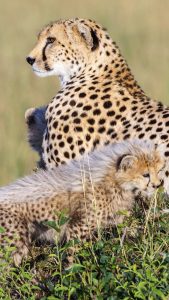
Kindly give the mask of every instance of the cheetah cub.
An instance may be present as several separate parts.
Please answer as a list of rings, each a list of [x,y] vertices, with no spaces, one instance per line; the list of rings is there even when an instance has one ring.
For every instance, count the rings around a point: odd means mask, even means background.
[[[27,127],[27,131],[28,141],[32,149],[36,151],[39,155],[40,159],[37,163],[37,167],[45,169],[45,163],[42,156],[43,152],[42,146],[43,138],[45,132],[46,126],[47,128],[47,123],[45,118],[46,108],[44,105],[43,107],[35,108],[31,108],[26,110],[25,115],[25,120]]]
[[[0,209],[1,215],[0,222],[0,226],[4,228],[5,232],[0,234],[0,244],[6,244],[7,237],[9,242],[17,248],[13,254],[13,258],[16,265],[20,264],[23,257],[27,256],[33,237],[35,240],[42,239],[46,239],[52,242],[60,241],[63,237],[67,240],[77,238],[80,240],[84,240],[92,238],[93,233],[100,228],[104,228],[115,225],[123,221],[123,216],[119,214],[120,210],[131,210],[136,197],[140,193],[146,197],[150,197],[161,184],[158,174],[164,165],[159,152],[153,145],[143,143],[141,144],[136,141],[132,143],[125,142],[114,145],[105,146],[102,150],[96,151],[84,157],[78,161],[72,161],[68,165],[64,165],[48,171],[40,170],[33,174],[17,181],[10,185],[0,189]],[[58,221],[58,213],[62,211],[67,212],[68,220],[59,233],[46,226],[45,221]]]

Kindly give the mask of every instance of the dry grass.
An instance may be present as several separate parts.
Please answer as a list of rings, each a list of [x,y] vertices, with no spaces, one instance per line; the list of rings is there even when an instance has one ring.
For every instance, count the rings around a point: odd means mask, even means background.
[[[37,106],[47,103],[56,92],[58,88],[58,81],[54,78],[49,78],[41,79],[36,77],[25,62],[25,58],[34,44],[37,32],[44,24],[56,19],[74,17],[76,16],[90,18],[94,19],[108,28],[114,40],[118,42],[136,77],[141,85],[148,93],[152,97],[160,99],[166,103],[169,98],[169,91],[168,80],[169,74],[167,62],[169,61],[169,41],[168,37],[169,29],[169,21],[168,17],[169,3],[167,0],[159,1],[157,0],[141,1],[130,0],[126,1],[122,0],[115,1],[109,0],[92,0],[81,1],[73,0],[69,1],[63,0],[36,0],[22,1],[16,0],[9,3],[4,0],[1,1],[0,32],[1,39],[0,52],[1,61],[0,74],[1,78],[0,85],[0,119],[1,145],[0,143],[1,170],[0,183],[4,184],[9,182],[17,177],[29,172],[35,164],[36,157],[29,148],[26,141],[26,129],[24,123],[24,113],[27,108],[33,106]]]

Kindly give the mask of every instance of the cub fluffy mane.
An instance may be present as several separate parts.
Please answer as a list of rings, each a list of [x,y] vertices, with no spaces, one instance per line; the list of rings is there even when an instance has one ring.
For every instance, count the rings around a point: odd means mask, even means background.
[[[101,149],[86,155],[80,160],[72,161],[67,165],[63,165],[51,170],[38,170],[37,172],[16,181],[8,186],[0,188],[0,203],[8,201],[18,202],[36,200],[41,196],[46,197],[53,192],[57,193],[69,191],[83,191],[83,181],[86,180],[96,183],[102,180],[106,174],[108,168],[112,168],[116,173],[116,164],[118,159],[126,154],[132,155],[141,160],[147,157],[150,161],[154,159],[155,151],[154,145],[136,140],[132,142],[124,142],[106,146]]]

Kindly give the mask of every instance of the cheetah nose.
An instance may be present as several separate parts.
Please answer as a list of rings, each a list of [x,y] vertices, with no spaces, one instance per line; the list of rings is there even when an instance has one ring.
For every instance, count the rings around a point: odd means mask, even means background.
[[[35,61],[35,58],[29,57],[30,56],[26,57],[26,61],[31,65],[33,65]]]
[[[160,184],[156,185],[154,184],[153,183],[153,188],[157,189],[158,188],[162,185]]]
[[[153,188],[157,188],[156,189],[162,186],[163,184],[163,180],[161,180],[159,184],[153,184]]]

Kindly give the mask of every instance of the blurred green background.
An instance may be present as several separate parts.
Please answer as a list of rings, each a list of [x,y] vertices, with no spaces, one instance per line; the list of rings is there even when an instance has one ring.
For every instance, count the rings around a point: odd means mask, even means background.
[[[62,18],[78,17],[94,19],[106,27],[114,40],[118,43],[132,70],[143,89],[152,97],[169,104],[169,0],[103,0],[87,0],[83,1],[73,0],[28,0],[17,0],[9,1],[1,0],[0,3],[0,171],[0,184],[6,184],[18,177],[30,172],[35,165],[36,155],[28,146],[26,138],[26,127],[24,121],[24,113],[27,108],[44,104],[50,101],[51,97],[54,96],[58,89],[58,83],[57,79],[52,77],[46,78],[39,78],[35,76],[26,62],[25,58],[34,45],[36,39],[36,35],[41,28],[50,21]]]

